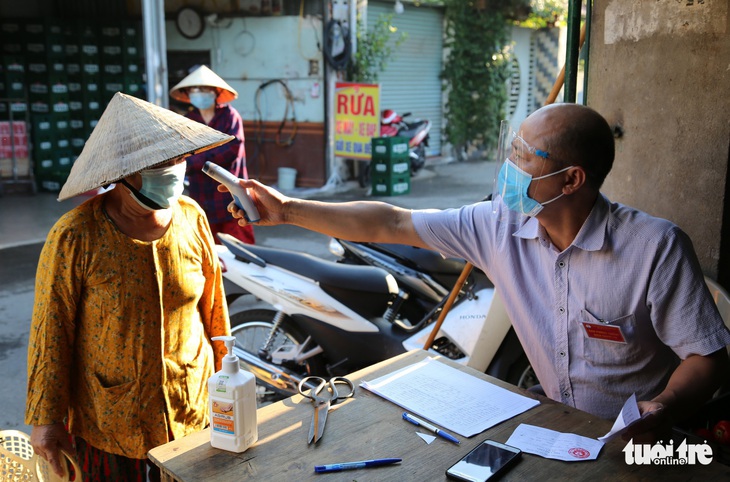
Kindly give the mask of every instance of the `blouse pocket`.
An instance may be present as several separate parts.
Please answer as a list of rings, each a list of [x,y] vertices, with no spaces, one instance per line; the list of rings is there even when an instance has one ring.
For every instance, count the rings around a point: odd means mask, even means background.
[[[91,382],[93,386],[92,402],[97,420],[97,424],[103,432],[112,433],[116,431],[121,427],[126,427],[133,432],[138,430],[140,422],[139,418],[140,392],[138,379],[117,385],[106,387],[98,377],[94,376]]]
[[[594,366],[605,366],[623,364],[633,361],[641,356],[641,347],[636,341],[636,322],[634,313],[610,319],[604,319],[594,316],[589,310],[581,310],[580,325],[582,352],[586,360]]]

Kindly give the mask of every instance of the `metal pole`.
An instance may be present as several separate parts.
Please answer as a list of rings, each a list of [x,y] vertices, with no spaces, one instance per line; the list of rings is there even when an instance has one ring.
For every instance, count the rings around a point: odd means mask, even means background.
[[[593,0],[587,0],[586,5],[586,15],[584,27],[585,29],[585,37],[587,48],[582,49],[584,61],[583,80],[583,105],[587,105],[588,84],[589,64],[590,42],[592,12]]]
[[[331,182],[338,183],[337,172],[337,168],[335,164],[334,147],[335,124],[334,119],[335,91],[336,72],[331,67],[323,55],[322,66],[323,64],[323,79],[325,98],[325,142],[326,174],[328,178],[327,185]],[[331,18],[331,3],[325,0],[323,10],[322,30],[323,39],[326,34],[326,27]]]
[[[564,102],[575,103],[576,99],[576,92],[579,49],[579,36],[581,20],[581,12],[582,0],[570,0],[568,15],[566,55],[566,71],[564,89]]]
[[[168,97],[168,89],[164,6],[164,0],[142,0],[142,12],[144,31],[147,83],[147,100],[152,103],[165,108],[169,106]]]

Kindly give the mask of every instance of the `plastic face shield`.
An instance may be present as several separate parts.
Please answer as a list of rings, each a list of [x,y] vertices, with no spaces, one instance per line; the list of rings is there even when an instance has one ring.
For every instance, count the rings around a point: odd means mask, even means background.
[[[493,184],[492,198],[495,202],[498,198],[505,201],[514,197],[515,192],[526,192],[532,179],[528,176],[521,175],[519,170],[524,170],[526,157],[532,155],[547,159],[549,156],[548,152],[536,148],[527,143],[511,126],[508,121],[504,120],[501,123],[497,151],[497,156]],[[494,204],[496,210],[496,202],[492,204]]]

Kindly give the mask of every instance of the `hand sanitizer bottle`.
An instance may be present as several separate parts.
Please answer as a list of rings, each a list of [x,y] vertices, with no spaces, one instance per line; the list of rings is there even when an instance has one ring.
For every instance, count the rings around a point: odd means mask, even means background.
[[[254,375],[246,371],[240,370],[238,357],[233,354],[233,348],[236,338],[232,336],[219,336],[211,339],[224,341],[228,352],[223,359],[221,370],[208,379],[210,427],[211,431],[211,443],[213,447],[239,453],[246,450],[258,440],[257,423],[257,415],[255,379]]]

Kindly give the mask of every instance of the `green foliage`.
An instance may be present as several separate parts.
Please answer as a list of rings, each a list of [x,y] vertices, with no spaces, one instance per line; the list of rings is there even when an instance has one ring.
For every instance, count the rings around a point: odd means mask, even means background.
[[[504,107],[507,99],[506,82],[509,76],[509,47],[507,46],[511,28],[506,17],[515,18],[515,2],[495,2],[501,8],[493,7],[490,1],[476,2],[461,0],[445,0],[446,10],[446,29],[445,48],[448,54],[442,73],[443,87],[447,92],[445,134],[450,143],[455,146],[458,157],[470,146],[482,149],[495,148],[498,139],[500,123],[504,116]]]
[[[360,17],[358,21],[356,53],[348,66],[348,78],[354,82],[373,83],[377,82],[379,74],[386,68],[387,62],[399,46],[406,40],[407,36],[405,32],[398,33],[396,28],[391,24],[393,15],[381,15],[369,30]]]
[[[568,8],[568,0],[531,0],[531,13],[527,18],[521,21],[517,21],[515,24],[521,27],[534,29],[549,28],[565,25]]]

